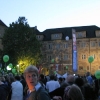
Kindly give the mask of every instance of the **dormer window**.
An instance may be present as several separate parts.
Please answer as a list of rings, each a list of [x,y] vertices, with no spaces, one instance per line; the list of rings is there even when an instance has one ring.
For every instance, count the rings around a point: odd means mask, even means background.
[[[96,37],[100,37],[100,30],[98,30],[96,32],[95,31]]]
[[[57,34],[55,34],[55,38],[58,38],[60,36]]]
[[[62,38],[62,33],[54,33],[52,34],[51,35],[51,39],[54,40],[61,40]]]
[[[76,32],[76,37],[79,38],[85,38],[86,36],[86,31],[81,31],[83,32]]]
[[[40,39],[40,35],[35,36],[38,38],[36,39]]]

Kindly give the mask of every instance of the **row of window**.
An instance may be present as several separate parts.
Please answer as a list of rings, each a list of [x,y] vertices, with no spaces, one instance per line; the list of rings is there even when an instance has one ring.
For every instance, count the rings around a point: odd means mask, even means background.
[[[69,55],[62,55],[64,56],[58,55],[57,59],[62,60],[60,59],[67,60],[69,59]],[[52,60],[53,58],[50,54],[47,58],[48,60]]]
[[[76,38],[85,38],[86,36],[86,31],[81,31],[83,32],[76,32]],[[56,33],[51,35],[54,37],[52,38],[56,39],[60,39],[62,33]],[[98,31],[95,32],[96,37],[100,37],[100,30]],[[38,40],[39,39],[41,38],[41,35],[38,35],[36,36]]]
[[[88,70],[89,72],[90,68],[88,65],[85,69],[84,68],[83,66],[79,66],[79,70],[84,70],[85,71]],[[98,70],[100,70],[100,66],[99,65]]]
[[[62,59],[63,60],[67,60],[71,58],[69,57],[73,55],[66,54],[61,57],[61,55],[57,55],[59,56],[57,58],[61,60]],[[87,60],[89,56],[88,56],[84,54],[81,56],[81,59],[85,60],[86,58]],[[53,56],[52,55],[48,55],[47,58],[48,60],[52,60],[53,58]],[[96,55],[94,54],[90,56],[93,56],[94,60],[96,57]],[[100,54],[98,56],[100,59]]]
[[[69,70],[65,68],[67,67],[63,67],[60,65],[59,64],[58,69],[55,65],[51,67],[51,70],[56,69],[59,71],[64,70]],[[78,70],[79,68],[80,72],[81,70],[88,71],[90,70],[90,67],[88,65],[84,70],[84,67],[83,66],[79,66]],[[100,66],[99,65],[98,70],[100,70]]]
[[[62,44],[56,44],[55,47],[57,49],[62,48]],[[47,48],[49,49],[53,49],[53,45],[51,44],[49,44]],[[68,48],[68,44],[63,44],[63,48]]]
[[[61,44],[57,44],[54,46],[53,45],[52,43],[51,43],[47,45],[47,49],[53,49],[53,47],[55,47],[57,49],[64,48],[68,48],[69,47],[68,43]],[[98,42],[98,44],[95,42],[90,42],[90,47],[96,47],[96,46],[100,47],[100,42]],[[80,47],[86,47],[87,43],[83,42],[81,44],[80,42]]]

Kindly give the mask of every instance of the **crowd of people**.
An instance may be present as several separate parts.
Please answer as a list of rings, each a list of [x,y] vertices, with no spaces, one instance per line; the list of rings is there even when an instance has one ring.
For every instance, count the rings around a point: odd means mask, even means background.
[[[75,75],[68,74],[66,78],[64,77],[57,77],[57,75],[50,75],[44,76],[43,74],[39,74],[37,67],[31,65],[27,67],[22,75],[19,75],[15,76],[11,73],[10,73],[6,75],[0,75],[0,100],[100,100],[100,80],[95,78],[95,76],[91,75],[88,71],[85,76]]]

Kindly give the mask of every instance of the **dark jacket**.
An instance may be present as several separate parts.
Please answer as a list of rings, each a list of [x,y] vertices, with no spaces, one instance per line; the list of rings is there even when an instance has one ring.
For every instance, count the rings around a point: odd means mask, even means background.
[[[25,100],[51,100],[49,95],[46,90],[42,87],[41,87],[37,90],[39,91],[35,91],[31,92],[31,93],[28,98],[28,99]]]
[[[0,87],[0,100],[7,100],[7,96],[8,96],[10,91],[10,87],[5,84],[1,84]]]

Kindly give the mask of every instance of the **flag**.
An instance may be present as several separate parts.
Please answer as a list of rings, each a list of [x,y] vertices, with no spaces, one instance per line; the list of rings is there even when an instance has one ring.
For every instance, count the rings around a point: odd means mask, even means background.
[[[72,49],[73,47],[72,52],[72,64],[73,66],[72,67],[74,72],[78,71],[77,70],[77,50],[76,37],[76,32],[73,28],[72,30]]]

